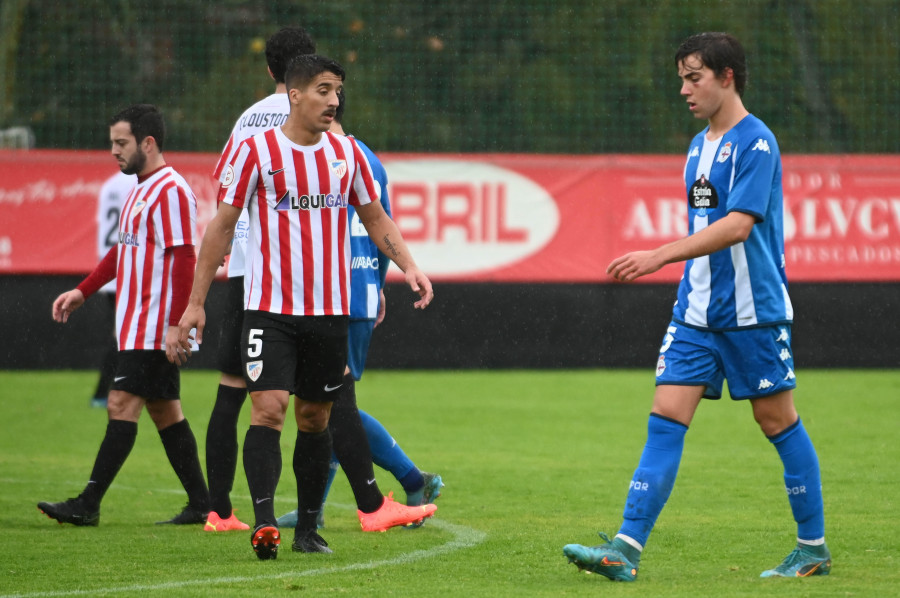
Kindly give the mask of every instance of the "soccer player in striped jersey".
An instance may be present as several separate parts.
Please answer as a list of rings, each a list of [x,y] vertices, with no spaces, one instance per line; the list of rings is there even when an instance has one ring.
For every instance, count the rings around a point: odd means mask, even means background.
[[[331,404],[342,384],[347,360],[350,260],[347,207],[353,204],[365,228],[381,250],[400,266],[411,289],[420,296],[414,306],[424,310],[434,297],[430,282],[417,266],[397,228],[381,207],[369,164],[353,139],[327,133],[333,121],[344,79],[343,67],[323,56],[307,55],[292,59],[285,78],[291,105],[287,123],[244,141],[227,169],[218,214],[209,224],[201,250],[189,304],[180,323],[182,347],[188,347],[190,329],[196,327],[199,343],[205,323],[204,302],[216,269],[225,254],[241,210],[246,207],[249,213],[242,356],[252,402],[251,425],[244,442],[244,466],[257,520],[250,542],[259,559],[276,558],[280,540],[272,503],[281,468],[280,436],[291,393],[296,394],[297,444],[293,465],[298,484],[299,517],[292,549],[303,552],[332,552],[316,531],[316,520],[322,503],[332,449],[328,423]],[[419,519],[430,516],[437,508],[430,505],[415,508]]]
[[[241,361],[240,333],[244,307],[244,261],[249,224],[247,210],[242,210],[235,231],[228,264],[228,284],[226,305],[220,325],[217,361],[221,376],[206,436],[206,461],[211,504],[204,530],[210,532],[245,530],[249,527],[234,514],[230,497],[236,470],[238,449],[237,422],[247,393]],[[337,416],[329,419],[329,427],[339,426],[332,434],[335,446],[346,466],[345,470],[355,491],[360,512],[367,516],[382,506],[384,500],[377,483],[367,483],[373,478],[372,461],[394,473],[407,493],[407,505],[421,505],[440,495],[441,477],[419,471],[383,426],[372,416],[358,411],[355,401],[338,401]],[[287,27],[279,30],[267,40],[265,53],[269,73],[276,83],[274,93],[251,106],[237,120],[213,174],[222,183],[228,166],[243,141],[257,134],[284,124],[291,110],[284,81],[288,61],[295,56],[315,53],[315,43],[303,28]],[[358,313],[368,306],[364,294],[360,299],[356,293],[351,301],[351,313]],[[362,336],[350,333],[351,359],[361,351]],[[359,248],[368,247],[351,232],[351,255],[355,257]],[[296,525],[296,510],[287,519],[279,518],[279,526]],[[405,520],[393,518],[374,527],[382,532],[384,524],[403,525]],[[341,421],[361,419],[364,430],[352,424],[341,426]],[[388,209],[386,185],[382,185],[382,204]],[[354,273],[350,278],[354,289],[363,280]],[[332,480],[337,467],[333,461],[328,480]],[[361,284],[361,293],[367,292],[366,284]],[[382,258],[385,272],[388,262]]]
[[[690,142],[684,174],[688,205],[689,236],[649,251],[631,252],[612,261],[606,270],[614,279],[628,283],[669,263],[686,262],[671,320],[661,344],[656,370],[656,387],[645,446],[627,493],[623,522],[615,538],[595,547],[570,544],[562,549],[571,563],[615,580],[635,580],[643,547],[674,485],[687,429],[702,398],[720,399],[725,378],[732,400],[750,400],[753,416],[783,461],[785,486],[797,528],[797,546],[777,567],[764,571],[761,577],[791,577],[829,574],[832,559],[825,543],[823,504],[818,457],[794,406],[795,373],[791,345],[792,310],[785,272],[781,159],[776,139],[764,123],[747,111],[741,99],[748,76],[743,48],[733,36],[722,33],[701,33],[685,40],[674,56],[683,96],[695,118],[707,120],[709,125]]]
[[[342,455],[345,472],[357,498],[359,516],[364,531],[383,531],[384,527],[375,514],[364,512],[365,505],[378,506],[381,493],[375,481],[372,463],[391,472],[407,493],[407,506],[416,506],[433,502],[441,493],[443,482],[440,475],[419,470],[380,422],[357,407],[355,382],[362,378],[373,330],[385,318],[385,299],[383,289],[389,264],[388,258],[380,252],[357,217],[354,208],[350,205],[349,210],[352,265],[348,364],[338,398],[334,401],[329,422],[336,453]],[[391,215],[386,170],[376,155],[360,139],[355,141],[367,157],[375,179],[381,190],[380,201],[387,215]],[[342,126],[346,94],[339,94],[339,104],[330,131],[339,135],[346,135]],[[298,511],[294,510],[278,518],[277,522],[280,527],[297,525]],[[336,455],[331,462],[326,497],[341,461]],[[318,527],[324,527],[323,512],[319,512]],[[359,443],[358,438],[368,438],[368,443]],[[410,527],[419,527],[423,521],[414,522]],[[356,457],[348,460],[347,455],[354,453]]]
[[[119,352],[114,381],[108,399],[108,425],[87,486],[78,497],[58,503],[39,502],[38,509],[61,523],[96,526],[99,522],[101,500],[132,449],[136,437],[138,419],[145,407],[155,424],[171,464],[188,495],[188,503],[181,513],[162,523],[181,524],[204,523],[210,499],[199,461],[196,441],[181,408],[179,369],[191,347],[180,348],[178,322],[187,303],[196,261],[194,246],[197,204],[193,193],[183,178],[165,162],[162,152],[166,130],[161,113],[151,104],[137,104],[118,113],[110,121],[111,150],[123,173],[137,175],[137,183],[124,202],[118,230],[118,246],[111,248],[97,267],[78,287],[59,296],[52,306],[53,319],[62,323],[109,280],[116,279],[116,327]],[[170,350],[176,363],[169,362],[166,352]]]
[[[212,532],[250,529],[233,512],[230,495],[236,471],[238,450],[237,427],[238,419],[247,394],[241,359],[240,340],[244,307],[244,285],[245,255],[249,226],[247,211],[243,209],[235,228],[227,269],[228,280],[225,307],[219,327],[220,333],[217,348],[217,365],[221,374],[215,402],[207,430],[206,443],[206,461],[211,503],[210,511],[204,529]],[[238,118],[214,171],[215,178],[223,183],[227,168],[243,141],[257,134],[284,124],[289,114],[289,105],[284,79],[288,61],[295,56],[315,53],[315,44],[308,32],[298,27],[285,27],[273,34],[266,42],[265,51],[268,72],[275,82],[274,92],[251,106]]]

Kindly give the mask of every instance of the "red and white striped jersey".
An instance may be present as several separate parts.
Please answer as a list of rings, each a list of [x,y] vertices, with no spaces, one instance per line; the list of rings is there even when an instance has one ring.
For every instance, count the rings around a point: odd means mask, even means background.
[[[120,219],[117,270],[116,327],[119,350],[159,350],[164,348],[172,299],[172,257],[164,252],[166,248],[194,244],[197,209],[195,196],[185,180],[171,167],[165,166],[137,184],[126,199]]]
[[[346,205],[364,205],[379,198],[380,190],[374,180],[368,160],[352,138],[326,132],[314,146],[301,146],[290,141],[278,127],[252,137],[244,142],[227,168],[219,199],[240,208],[247,208],[250,222],[244,279],[245,287],[245,309],[300,316],[331,315],[349,315],[350,284],[350,244]]]

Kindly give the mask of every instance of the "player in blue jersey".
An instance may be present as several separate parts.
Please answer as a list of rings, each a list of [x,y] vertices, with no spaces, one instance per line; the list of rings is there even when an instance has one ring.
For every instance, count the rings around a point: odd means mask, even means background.
[[[378,420],[357,408],[355,382],[361,380],[374,327],[384,319],[385,307],[383,288],[390,260],[379,251],[357,216],[353,207],[349,206],[352,263],[351,268],[351,308],[348,342],[349,346],[348,363],[339,397],[333,403],[329,424],[336,444],[341,438],[354,439],[360,428],[365,432],[372,458],[367,460],[392,473],[406,492],[408,506],[417,506],[430,503],[439,496],[443,483],[440,475],[420,471]],[[386,213],[391,216],[386,170],[378,158],[364,143],[356,139],[357,144],[366,155],[376,181],[381,187],[381,203]],[[330,131],[344,136],[341,124],[345,107],[345,97],[343,91],[339,96],[339,106]],[[374,480],[374,474],[370,464],[363,476],[346,470],[353,464],[344,463],[344,467],[352,486],[355,478],[367,481]],[[296,525],[297,514],[296,510],[279,517],[278,526],[283,527]],[[327,495],[339,465],[338,459],[333,455],[325,497]],[[367,529],[363,513],[358,512],[363,528]],[[319,527],[323,525],[323,509],[319,513]],[[341,433],[349,429],[357,433]],[[413,526],[421,526],[423,520]],[[364,446],[355,450],[365,450]]]
[[[645,447],[629,488],[621,526],[615,538],[595,547],[569,543],[562,551],[577,566],[615,580],[634,581],[644,545],[672,489],[681,459],[685,433],[702,398],[719,399],[726,378],[732,400],[750,400],[755,420],[776,449],[783,463],[785,487],[798,531],[796,548],[777,567],[763,572],[761,577],[791,577],[829,574],[832,560],[824,540],[824,517],[818,457],[793,404],[795,380],[791,343],[792,310],[785,274],[781,166],[779,149],[772,131],[746,110],[741,99],[748,74],[743,49],[735,38],[725,33],[704,33],[685,39],[674,58],[682,84],[681,93],[694,116],[710,123],[690,144],[684,174],[688,202],[689,236],[649,251],[636,251],[613,260],[606,271],[618,281],[630,282],[669,263],[686,262],[672,317],[661,346],[656,369],[656,386]]]

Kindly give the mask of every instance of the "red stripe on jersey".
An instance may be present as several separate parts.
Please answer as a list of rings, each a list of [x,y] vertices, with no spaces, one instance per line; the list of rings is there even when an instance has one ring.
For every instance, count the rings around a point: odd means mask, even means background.
[[[141,269],[140,294],[140,306],[148,306],[152,305],[153,291],[152,287],[154,276],[154,265],[152,261],[156,247],[156,229],[154,216],[159,210],[160,203],[165,203],[158,199],[155,203],[142,211],[146,214],[146,223],[147,237],[143,239],[144,245],[144,263]],[[138,318],[137,335],[134,342],[135,348],[143,348],[146,340],[149,315],[149,309],[140,308],[138,312]],[[148,267],[148,258],[151,263]]]
[[[239,208],[244,208],[246,203],[248,190],[250,184],[253,178],[251,174],[255,168],[261,176],[258,154],[254,145],[247,141],[242,143],[235,158],[231,164],[241,171],[236,173],[236,178],[230,187],[222,188],[222,194],[232,197],[232,205]]]
[[[168,194],[173,191],[174,181],[167,181],[160,191],[158,202],[159,208],[162,212],[162,219],[163,247],[171,247],[174,241],[174,236],[170,219],[171,215]]]
[[[164,250],[163,259],[163,265],[160,295],[162,299],[160,303],[157,318],[156,337],[158,346],[154,346],[154,348],[164,349],[163,342],[165,338],[169,319],[166,313],[168,305],[168,301],[164,300],[170,296],[169,284],[171,279],[171,274],[173,263],[173,255],[171,250]]]
[[[293,308],[293,299],[290,291],[293,281],[291,266],[291,232],[290,211],[276,210],[277,219],[279,262],[279,275],[281,295],[281,313],[291,312]],[[275,173],[272,177],[276,204],[288,195],[287,173],[285,171],[285,162],[274,130],[265,132],[265,138],[271,162],[271,172]]]
[[[346,208],[341,208],[337,213],[337,223],[336,230],[336,240],[334,246],[337,252],[337,273],[341,303],[338,310],[338,306],[332,306],[332,313],[349,314],[349,265],[347,264],[346,237],[348,229]],[[347,163],[346,171],[340,179],[338,192],[345,195],[349,188],[352,172],[342,145],[335,136],[329,135],[329,141],[335,154],[336,159],[343,160]]]
[[[134,318],[135,304],[133,298],[137,291],[137,281],[132,271],[132,275],[127,277],[128,283],[127,303],[125,307],[119,338],[119,350],[125,350],[122,348],[128,346],[128,336],[132,328],[132,323]],[[124,246],[120,252],[120,257],[121,271],[125,272],[124,264],[126,260],[133,265],[136,263],[135,255],[139,249],[132,246]],[[117,312],[119,308],[119,300],[125,300],[125,295],[117,294]]]
[[[332,315],[336,314],[333,297],[333,277],[334,259],[333,250],[332,209],[320,209],[319,213],[321,221],[323,277],[322,275],[323,303],[322,307],[324,315]],[[324,195],[331,192],[330,184],[331,176],[329,165],[324,149],[319,149],[314,154],[315,165],[319,184],[318,193]]]
[[[220,180],[223,171],[230,160],[235,139],[233,135],[230,136],[226,145],[222,152],[220,157],[216,165],[213,175],[216,180]]]
[[[279,259],[279,275],[281,295],[282,314],[286,310],[292,310],[293,305],[290,293],[284,290],[290,288],[292,283],[291,260],[290,225],[289,211],[276,211]],[[271,162],[271,172],[276,173],[272,177],[276,203],[287,193],[287,184],[284,160],[273,129],[266,132],[264,136]],[[269,311],[272,302],[267,302],[264,307],[262,302],[259,309]],[[270,276],[269,296],[271,296],[274,282]],[[262,181],[262,172],[259,177]]]
[[[120,245],[119,257],[120,261],[120,278],[128,281],[128,294],[117,293],[117,311],[119,311],[121,301],[126,301],[120,332],[119,345],[120,350],[127,345],[128,336],[132,328],[132,322],[134,317],[135,305],[133,298],[137,291],[137,282],[133,270],[137,260],[135,256],[139,249],[132,245]],[[140,213],[136,219],[130,218],[134,205],[145,197],[147,193],[146,189],[140,189],[136,188],[136,192],[133,192],[131,204],[127,206],[127,211],[123,211],[120,221],[120,234],[129,232],[134,229],[135,222],[139,223]],[[126,263],[131,265],[130,269],[126,270]]]
[[[301,267],[303,291],[303,312],[307,314],[313,314],[315,309],[315,285],[317,272],[315,263],[312,215],[310,210],[297,210],[296,218],[298,223],[298,228],[301,256]],[[304,153],[291,149],[292,156],[296,178],[296,186],[298,195],[307,194],[312,194],[309,184],[306,167],[306,157]]]
[[[377,201],[378,197],[372,172],[367,159],[355,141],[352,137],[347,137],[353,149],[354,161],[359,172],[358,174],[366,189],[367,194],[372,201]],[[351,185],[349,203],[355,206],[359,205],[359,198],[355,189]]]
[[[268,266],[270,259],[269,211],[266,199],[266,190],[261,178],[259,178],[255,199],[260,225],[260,249],[263,266],[258,274],[251,269],[252,275],[250,286],[250,292],[247,296],[248,301],[244,308],[249,308],[249,303],[256,292],[254,287],[259,287],[260,298],[258,310],[269,311],[271,295],[272,279]],[[248,255],[250,249],[248,244]]]

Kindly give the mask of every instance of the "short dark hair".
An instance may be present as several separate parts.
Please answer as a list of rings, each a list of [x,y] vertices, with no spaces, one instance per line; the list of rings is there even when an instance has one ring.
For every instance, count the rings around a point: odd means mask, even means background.
[[[163,116],[156,106],[149,104],[135,104],[124,109],[114,115],[109,121],[109,125],[112,126],[119,122],[128,122],[138,145],[147,137],[153,137],[160,152],[163,150],[166,132]]]
[[[285,82],[288,89],[297,88],[304,88],[316,77],[325,71],[330,72],[340,77],[342,82],[345,78],[345,72],[342,66],[334,60],[324,56],[314,54],[298,55],[291,59],[288,65],[285,77]]]
[[[739,41],[733,36],[727,33],[715,32],[706,32],[691,36],[684,41],[675,53],[675,61],[677,67],[690,55],[697,54],[703,65],[712,70],[717,77],[722,77],[726,68],[731,68],[734,74],[735,88],[739,95],[742,96],[748,79],[748,73],[744,49]]]
[[[284,83],[287,67],[291,59],[299,55],[315,53],[316,49],[315,43],[309,34],[301,27],[287,27],[279,30],[267,40],[265,50],[267,64],[277,83]]]
[[[345,91],[343,88],[337,93],[338,99],[338,106],[335,113],[334,120],[338,122],[338,123],[342,123],[343,117],[345,110]]]

